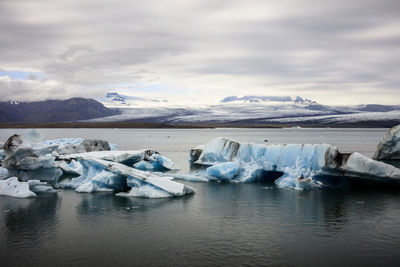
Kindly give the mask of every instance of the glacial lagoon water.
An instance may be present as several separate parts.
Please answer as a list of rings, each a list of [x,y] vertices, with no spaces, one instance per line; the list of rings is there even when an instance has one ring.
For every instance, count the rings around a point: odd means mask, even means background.
[[[171,266],[204,265],[331,266],[399,266],[400,259],[400,188],[354,188],[311,191],[299,191],[277,188],[264,183],[247,184],[193,183],[182,181],[196,189],[196,194],[182,198],[158,199],[121,198],[109,193],[81,194],[66,190],[54,195],[42,195],[35,199],[22,199],[0,196],[0,266],[97,266],[156,265]],[[190,170],[188,148],[203,143],[219,136],[226,136],[239,141],[281,143],[327,143],[338,146],[342,152],[357,151],[371,157],[378,142],[388,129],[38,129],[45,139],[69,137],[101,138],[117,144],[122,149],[153,148],[170,158],[186,173]],[[25,133],[27,129],[2,129],[0,133],[1,142],[14,133]]]

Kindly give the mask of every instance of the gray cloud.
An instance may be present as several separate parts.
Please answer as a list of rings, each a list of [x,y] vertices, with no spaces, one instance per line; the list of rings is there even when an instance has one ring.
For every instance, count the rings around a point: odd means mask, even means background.
[[[179,101],[199,100],[213,96],[216,102],[225,95],[264,94],[301,95],[327,104],[336,93],[335,104],[378,101],[382,103],[399,103],[393,96],[399,91],[400,35],[400,2],[392,0],[376,1],[372,0],[324,1],[303,0],[299,1],[119,1],[85,1],[81,0],[61,1],[20,1],[2,0],[0,4],[0,69],[33,69],[45,72],[42,80],[18,81],[0,81],[2,100],[17,97],[22,100],[36,98],[64,98],[72,96],[98,96],[110,88],[125,87],[128,83],[140,94],[150,93],[132,85],[137,84],[160,84],[170,89],[161,92],[163,98],[175,98]]]

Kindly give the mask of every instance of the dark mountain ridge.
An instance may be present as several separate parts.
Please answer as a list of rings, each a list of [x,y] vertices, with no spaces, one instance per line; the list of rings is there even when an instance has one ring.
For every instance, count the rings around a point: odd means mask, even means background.
[[[81,98],[71,98],[66,100],[50,100],[34,102],[16,102],[12,101],[4,102],[0,102],[0,123],[32,123],[55,122],[66,122],[91,119],[110,116],[120,114],[119,110],[107,108],[104,105],[93,99]]]

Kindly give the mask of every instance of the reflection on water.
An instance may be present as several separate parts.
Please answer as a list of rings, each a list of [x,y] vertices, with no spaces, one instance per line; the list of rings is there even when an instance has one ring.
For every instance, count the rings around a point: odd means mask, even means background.
[[[24,248],[33,248],[37,249],[44,246],[48,242],[50,242],[56,233],[59,222],[57,215],[60,200],[55,194],[50,194],[42,197],[26,199],[20,199],[4,196],[0,196],[0,220],[1,224],[0,228],[1,232],[0,235],[1,239],[0,252],[1,259],[21,257]]]
[[[68,264],[125,265],[134,262],[138,265],[153,264],[183,265],[190,264],[224,264],[228,265],[250,263],[254,264],[299,265],[327,261],[325,265],[343,264],[345,259],[351,262],[345,265],[367,264],[382,262],[393,266],[400,257],[398,253],[400,231],[398,226],[400,222],[400,196],[397,190],[343,190],[299,191],[275,188],[268,184],[239,184],[189,183],[198,190],[196,195],[183,198],[163,199],[148,199],[116,197],[111,193],[79,194],[72,191],[61,191],[58,196],[42,196],[36,199],[19,199],[0,197],[1,224],[0,229],[2,266],[21,264],[27,261],[35,264]]]

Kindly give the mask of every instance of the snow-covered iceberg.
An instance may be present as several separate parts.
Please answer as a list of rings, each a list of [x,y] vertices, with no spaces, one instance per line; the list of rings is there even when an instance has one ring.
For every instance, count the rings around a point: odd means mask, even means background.
[[[377,149],[373,157],[373,159],[378,160],[400,160],[400,125],[397,125],[389,130],[384,136],[379,143],[377,147]]]
[[[64,188],[71,188],[78,192],[84,192],[88,193],[100,191],[125,191],[129,190],[129,192],[121,192],[116,195],[121,196],[130,196],[139,197],[158,198],[180,196],[195,193],[194,189],[188,186],[172,181],[172,177],[164,177],[155,175],[154,173],[138,170],[119,163],[89,157],[87,158],[80,158],[79,161],[83,167],[83,172],[81,176],[73,179],[69,182],[61,182],[60,186]]]
[[[302,189],[320,188],[326,186],[334,186],[349,183],[351,178],[367,181],[384,182],[400,182],[400,170],[390,165],[373,160],[358,153],[344,154],[339,152],[336,147],[326,144],[289,144],[285,145],[240,143],[223,137],[212,140],[206,144],[201,154],[195,163],[210,166],[206,171],[206,178],[215,179],[223,181],[244,182],[251,182],[259,180],[275,180],[275,184],[279,187]]]

